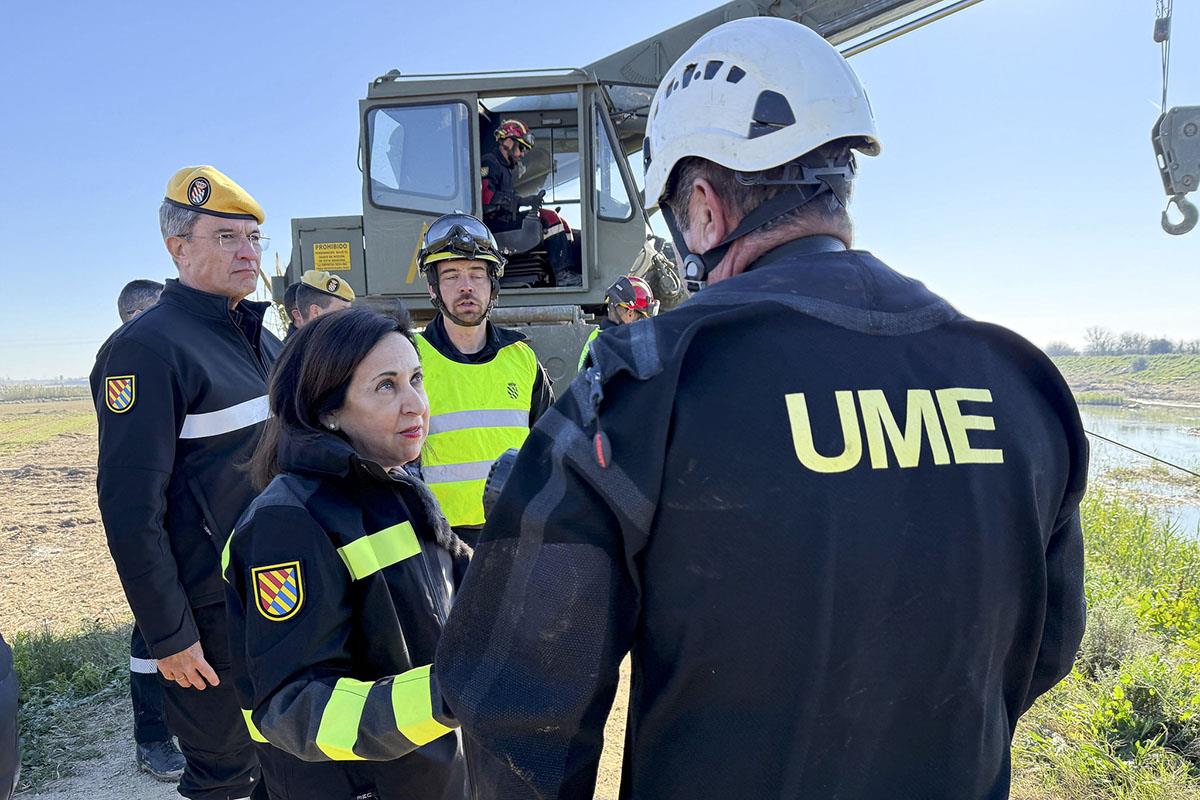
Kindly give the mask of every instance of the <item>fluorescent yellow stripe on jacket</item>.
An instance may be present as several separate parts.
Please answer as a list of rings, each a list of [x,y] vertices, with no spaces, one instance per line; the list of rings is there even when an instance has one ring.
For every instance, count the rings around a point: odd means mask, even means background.
[[[421,335],[417,339],[430,406],[430,432],[422,457],[422,469],[426,482],[435,493],[451,526],[482,525],[485,520],[482,503],[483,489],[491,464],[509,448],[520,448],[528,434],[528,419],[533,389],[538,373],[536,356],[524,342],[518,342],[501,349],[490,362],[479,364],[458,363],[443,356]]]
[[[392,688],[392,702],[398,728],[405,737],[418,746],[422,746],[453,730],[443,725],[433,717],[430,678],[431,665],[426,665],[409,671],[395,678]]]
[[[267,739],[262,734],[258,728],[252,720],[251,711],[246,709],[241,709],[250,737],[254,742],[267,743]]]
[[[343,678],[338,680],[322,713],[316,737],[316,745],[323,754],[332,760],[343,761],[367,760],[354,751],[365,723],[365,742],[378,742],[386,738],[378,727],[385,718],[379,704],[385,696],[382,685],[376,695],[375,705],[368,707],[368,696],[378,683]],[[414,747],[421,747],[453,730],[434,719],[432,707],[430,664],[407,671],[392,679],[390,695],[396,730]],[[399,757],[411,749],[407,745],[396,748],[395,757]]]
[[[332,760],[365,760],[352,751],[358,738],[358,731],[369,691],[374,684],[348,678],[338,679],[331,696],[322,713],[316,739],[316,746]]]
[[[360,538],[341,547],[337,551],[350,572],[353,580],[359,580],[394,564],[420,553],[420,545],[410,522],[406,521]]]

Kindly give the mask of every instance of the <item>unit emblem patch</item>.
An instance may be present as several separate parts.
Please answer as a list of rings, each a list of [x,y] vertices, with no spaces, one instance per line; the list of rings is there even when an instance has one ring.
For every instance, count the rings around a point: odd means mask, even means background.
[[[332,277],[328,280],[326,288],[328,292],[332,293],[336,293],[341,285],[337,277]]]
[[[490,170],[488,166],[481,166],[481,177],[485,178],[488,177]]]
[[[518,388],[515,382],[509,382],[506,387],[508,395],[513,399],[516,399],[518,395]]]
[[[300,566],[298,561],[251,569],[257,608],[265,618],[274,621],[282,621],[294,616],[302,606],[304,598]]]
[[[133,407],[136,398],[135,389],[135,375],[107,377],[105,381],[105,399],[107,408],[112,412],[118,414],[126,412]]]
[[[188,199],[191,204],[195,206],[203,206],[209,199],[211,195],[211,185],[207,178],[203,177],[196,177],[189,185],[187,193]]]

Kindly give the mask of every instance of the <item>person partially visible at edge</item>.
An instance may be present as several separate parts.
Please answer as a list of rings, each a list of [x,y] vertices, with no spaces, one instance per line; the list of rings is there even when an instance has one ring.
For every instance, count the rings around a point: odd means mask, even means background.
[[[592,331],[585,342],[580,354],[578,365],[579,370],[583,369],[587,360],[591,344],[601,332],[620,325],[625,325],[657,315],[659,306],[648,283],[641,278],[631,275],[619,277],[606,291],[606,315]]]
[[[356,297],[355,293],[348,283],[344,280],[325,271],[309,270],[302,275],[294,293],[293,309],[289,312],[295,327],[299,328],[323,314],[350,308]]]
[[[282,344],[262,325],[267,304],[244,299],[255,289],[261,255],[267,241],[260,231],[264,211],[243,188],[211,165],[181,168],[169,181],[159,215],[164,244],[180,275],[167,281],[159,301],[116,331],[99,354],[90,378],[99,424],[98,501],[111,553],[136,623],[163,678],[165,718],[187,761],[178,793],[196,800],[243,798],[260,791],[258,761],[232,687],[225,679],[230,662],[223,588],[219,572],[219,550],[255,492],[240,465],[249,460],[268,414],[266,380]]]
[[[256,739],[270,797],[276,800],[345,800],[349,798],[419,798],[457,800],[469,797],[466,767],[455,721],[445,712],[430,667],[442,626],[469,559],[469,548],[452,533],[428,487],[403,467],[419,456],[429,425],[429,408],[422,382],[422,369],[407,320],[356,308],[312,320],[288,342],[273,374],[270,395],[273,414],[250,467],[253,480],[263,489],[239,521],[222,558],[227,590],[235,683]]]
[[[296,281],[286,287],[283,298],[283,303],[284,311],[288,319],[287,329],[285,333],[285,340],[293,335],[303,323],[296,306],[296,295],[299,288],[300,282]]]
[[[18,728],[18,703],[19,685],[14,667],[12,650],[0,634],[0,800],[9,800],[15,792],[20,777],[20,760]]]
[[[580,286],[582,282],[581,266],[575,261],[572,244],[575,236],[568,223],[554,211],[540,208],[546,190],[541,190],[535,195],[516,195],[516,180],[513,173],[517,170],[526,154],[534,148],[534,137],[528,126],[520,120],[508,119],[500,122],[494,133],[496,149],[481,155],[481,196],[483,204],[483,220],[493,233],[520,229],[527,214],[522,208],[536,208],[555,286]]]
[[[1006,329],[969,319],[926,288],[852,245],[848,203],[856,151],[874,155],[880,148],[865,91],[839,52],[808,27],[781,19],[751,18],[723,24],[700,38],[666,74],[650,108],[645,148],[647,201],[662,208],[688,279],[707,286],[672,313],[607,332],[592,343],[592,365],[533,427],[486,525],[435,660],[437,680],[465,735],[509,765],[517,783],[507,798],[590,798],[622,658],[632,650],[633,672],[620,795],[624,798],[908,798],[969,800],[1008,797],[1012,732],[1020,716],[1071,669],[1084,628],[1083,551],[1078,504],[1085,489],[1088,451],[1075,403],[1062,377],[1040,350]]]
[[[535,422],[555,400],[549,379],[523,334],[494,325],[488,318],[499,294],[499,281],[505,262],[489,229],[476,217],[454,213],[433,221],[425,235],[417,258],[437,314],[416,340],[424,369],[431,414],[428,445],[420,461],[423,477],[437,496],[450,523],[463,539],[472,544],[485,520],[482,499],[485,482],[492,463],[509,448],[519,448]]]
[[[156,303],[161,295],[164,285],[156,281],[147,279],[135,279],[124,286],[118,296],[117,304],[119,316],[122,323],[126,323]]]
[[[168,782],[178,781],[184,770],[186,761],[176,746],[166,724],[163,707],[163,691],[158,676],[157,664],[138,627],[134,625],[131,633],[130,656],[130,692],[134,721],[135,761],[139,770],[146,772],[156,779]],[[117,307],[122,324],[127,323],[157,302],[164,288],[163,284],[150,279],[136,279],[127,283],[118,294]],[[105,353],[109,345],[108,340],[99,351]]]

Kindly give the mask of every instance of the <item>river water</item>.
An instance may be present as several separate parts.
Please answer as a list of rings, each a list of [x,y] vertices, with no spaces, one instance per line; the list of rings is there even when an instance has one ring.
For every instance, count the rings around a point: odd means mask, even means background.
[[[1145,499],[1152,508],[1175,522],[1181,532],[1200,538],[1200,479],[1171,468],[1155,468],[1155,461],[1089,435],[1091,450],[1090,478],[1092,483],[1118,485],[1121,489],[1134,491]],[[1200,473],[1200,409],[1162,406],[1143,406],[1132,408],[1084,405],[1080,409],[1085,429]]]

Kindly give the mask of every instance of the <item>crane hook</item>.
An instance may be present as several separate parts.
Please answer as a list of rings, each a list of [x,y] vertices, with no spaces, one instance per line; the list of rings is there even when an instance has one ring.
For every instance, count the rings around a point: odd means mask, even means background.
[[[1200,210],[1182,194],[1175,194],[1168,199],[1167,206],[1161,214],[1161,224],[1164,231],[1172,235],[1180,235],[1185,234],[1192,230],[1200,219]],[[1173,223],[1169,221],[1168,215],[1172,202],[1184,217],[1179,223]]]

